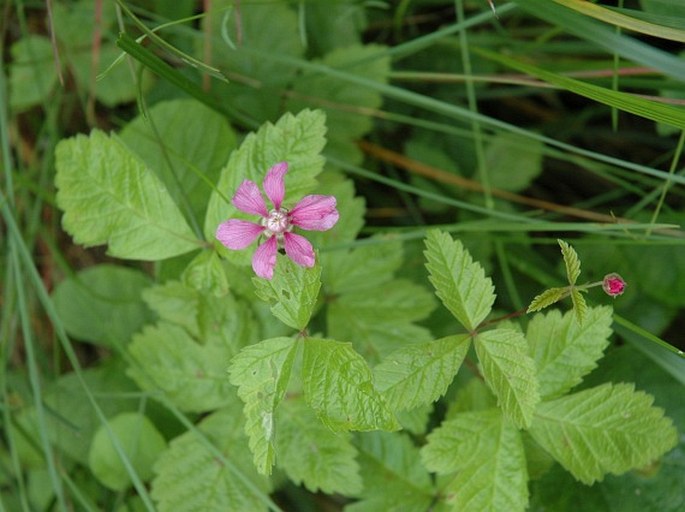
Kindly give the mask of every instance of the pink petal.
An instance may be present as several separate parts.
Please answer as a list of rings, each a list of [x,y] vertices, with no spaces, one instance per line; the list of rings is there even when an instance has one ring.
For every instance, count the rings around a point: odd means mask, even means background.
[[[236,219],[232,219],[220,224],[217,229],[215,236],[223,245],[230,249],[237,250],[245,248],[249,245],[264,231],[264,227],[248,221]]]
[[[274,268],[276,264],[278,244],[275,236],[272,236],[259,246],[253,255],[252,264],[253,269],[258,276],[267,279],[272,280]]]
[[[264,190],[267,196],[273,204],[275,209],[280,209],[285,193],[284,177],[288,170],[288,166],[287,162],[280,162],[271,167],[264,178],[263,185]]]
[[[334,196],[322,195],[308,195],[298,202],[290,212],[290,220],[292,224],[306,230],[324,231],[333,227],[339,219],[339,214],[336,208],[336,200]]]
[[[266,217],[268,214],[264,200],[258,187],[255,183],[250,180],[244,180],[238,188],[232,200],[232,204],[238,209],[243,212]]]
[[[288,232],[284,233],[284,245],[287,256],[298,265],[306,267],[313,267],[315,263],[315,254],[312,246],[308,240],[303,236]]]

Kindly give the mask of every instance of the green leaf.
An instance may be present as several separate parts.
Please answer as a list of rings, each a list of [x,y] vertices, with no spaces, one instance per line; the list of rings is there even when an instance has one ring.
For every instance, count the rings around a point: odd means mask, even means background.
[[[360,292],[365,291],[369,292],[380,287],[385,283],[391,280],[395,272],[401,267],[404,255],[401,241],[386,237],[379,236],[366,239],[370,243],[351,250],[329,252],[325,254],[325,264],[324,271],[326,276],[325,283],[327,292],[332,295]]]
[[[562,395],[581,382],[583,377],[597,366],[596,361],[601,358],[604,350],[608,346],[612,320],[612,308],[605,306],[589,309],[585,320],[581,325],[576,321],[573,313],[569,312],[563,315],[558,311],[551,311],[545,315],[535,315],[528,325],[526,336],[531,353],[536,365],[541,397],[546,400]]]
[[[526,462],[521,437],[518,431],[502,417],[498,410],[490,410],[462,413],[455,418],[444,422],[427,437],[427,444],[421,449],[421,457],[427,469],[443,474],[458,472],[445,489],[447,502],[460,512],[507,511],[525,511],[528,501]]]
[[[544,145],[541,141],[513,133],[499,133],[492,138],[486,150],[486,161],[491,187],[516,192],[525,189],[542,171],[542,157]]]
[[[615,11],[611,9],[580,0],[554,0],[555,2],[602,21],[633,31],[645,34],[652,37],[660,37],[674,41],[685,42],[685,30],[681,30],[647,22]],[[645,4],[649,5],[649,1]]]
[[[259,339],[260,334],[249,304],[238,300],[229,292],[219,297],[212,294],[207,294],[181,282],[170,280],[163,284],[148,288],[143,294],[143,298],[163,321],[182,327],[199,345],[208,346],[210,350],[218,350],[229,358],[236,353],[244,346],[251,344]]]
[[[289,257],[277,255],[278,262],[272,279],[253,278],[256,296],[270,304],[271,312],[285,324],[301,332],[305,330],[315,309],[321,284],[320,278],[321,268],[318,263],[312,268],[307,268],[297,265]]]
[[[98,402],[105,417],[111,417],[123,412],[137,409],[138,404],[128,398],[139,390],[131,380],[126,377],[123,366],[119,360],[114,359],[96,368],[81,371],[81,380],[77,374],[72,372],[64,374],[47,385],[44,396],[45,405],[51,413],[47,417],[47,432],[51,441],[66,458],[87,465],[89,443],[102,422],[87,399],[82,382],[84,381],[91,392],[108,398]],[[31,427],[27,425],[21,426],[30,431]],[[40,433],[36,432],[34,439],[38,439]],[[38,424],[33,420],[32,425]]]
[[[425,319],[434,308],[435,302],[433,297],[424,287],[403,279],[396,279],[379,285],[373,289],[365,289],[344,294],[334,299],[328,304],[327,317],[329,334],[337,338],[353,340],[355,349],[372,360],[378,360],[379,356],[386,355],[407,343],[431,339],[429,331],[410,322]]]
[[[381,395],[374,386],[372,373],[363,358],[353,350],[351,344],[330,340],[307,337],[304,341],[304,356],[302,373],[304,394],[307,402],[314,410],[321,421],[332,430],[395,430],[400,427]]]
[[[674,26],[682,26],[682,18],[685,17],[685,5],[671,2],[668,0],[640,0],[640,3],[645,12],[662,16],[665,24],[669,20],[673,22]]]
[[[237,150],[233,151],[227,164],[222,170],[217,186],[209,200],[204,230],[207,240],[214,240],[216,230],[219,224],[229,218],[245,218],[254,221],[253,217],[239,212],[230,202],[239,185],[246,179],[252,180],[260,186],[266,173],[271,166],[282,161],[288,161],[289,170],[285,178],[286,192],[284,203],[286,207],[291,206],[316,186],[315,178],[323,168],[324,160],[320,153],[325,144],[325,114],[321,111],[303,110],[295,116],[289,113],[285,114],[274,124],[266,123],[256,132],[248,135]],[[241,254],[242,258],[231,257],[248,265],[250,258],[249,251],[236,252],[230,251],[231,255]]]
[[[568,281],[570,285],[575,285],[576,281],[580,274],[580,261],[576,252],[568,243],[560,239],[556,239],[560,247],[565,265]]]
[[[141,91],[147,92],[153,84],[153,76],[145,69],[139,76],[141,81],[136,81],[136,75],[132,75],[131,70],[124,60],[115,65],[111,66],[121,55],[121,51],[113,41],[102,41],[100,50],[97,69],[93,71],[93,58],[90,41],[81,47],[68,48],[67,52],[70,68],[77,83],[83,90],[92,90],[97,100],[108,107],[114,107],[122,103],[133,102]],[[92,79],[94,72],[98,79],[93,83]],[[80,27],[73,32],[81,32],[84,30]]]
[[[355,142],[373,128],[373,118],[365,113],[370,109],[379,109],[382,104],[382,95],[375,89],[343,81],[324,72],[303,73],[293,84],[293,96],[287,104],[288,111],[297,111],[310,106],[321,106],[326,113],[329,127],[329,140],[326,150],[330,155],[353,164],[360,164],[363,158],[363,154]],[[342,48],[337,48],[325,56],[318,64],[382,84],[387,83],[390,70],[390,60],[385,47],[378,45],[355,45]]]
[[[528,313],[539,311],[559,301],[568,295],[569,292],[568,288],[551,288],[544,291],[532,300],[526,311]]]
[[[274,411],[286,392],[296,349],[296,342],[291,338],[280,337],[263,341],[245,348],[232,359],[229,370],[231,383],[238,387],[238,396],[245,402],[244,413],[246,419],[245,430],[249,438],[249,444],[258,472],[262,474],[270,474],[275,458],[274,442],[275,438]]]
[[[174,439],[153,468],[157,476],[153,481],[151,495],[156,502],[158,512],[263,512],[267,511],[266,496],[270,491],[269,481],[256,473],[243,431],[242,416],[237,409],[221,409],[206,418],[198,426],[201,433],[188,432]],[[199,436],[203,434],[208,437],[213,446]]]
[[[208,292],[217,297],[223,297],[228,293],[229,287],[228,280],[224,266],[217,252],[212,250],[206,250],[200,252],[188,265],[182,272],[181,279],[187,286],[191,287],[200,292]]]
[[[93,21],[95,17],[95,5],[88,0],[78,0],[68,4],[61,2],[55,2],[53,13],[55,26],[61,29],[55,34],[63,44],[77,51],[89,53],[96,27]],[[110,4],[103,4],[101,14],[101,25],[100,30],[109,28],[116,19],[115,6]]]
[[[364,488],[361,493],[362,501],[345,508],[345,512],[390,510],[412,512],[424,512],[429,509],[434,498],[434,491],[430,476],[421,463],[418,449],[407,435],[402,433],[369,432],[358,436],[357,441]]]
[[[396,416],[403,430],[416,435],[424,435],[428,427],[428,422],[433,411],[433,404],[427,404],[413,409],[396,412]]]
[[[459,391],[452,402],[451,400],[445,419],[453,419],[460,413],[493,409],[497,406],[497,399],[489,387],[481,378],[474,376],[469,379],[465,385],[459,387]]]
[[[497,329],[477,334],[474,343],[485,380],[498,398],[498,402],[505,416],[515,425],[519,428],[527,428],[530,424],[536,407],[540,399],[538,389],[535,364],[528,354],[528,346],[524,337],[520,332],[508,329]]]
[[[321,491],[328,494],[338,493],[348,495],[358,493],[362,488],[362,480],[359,473],[359,466],[356,460],[357,451],[351,443],[351,435],[347,433],[334,433],[319,421],[309,407],[300,399],[288,399],[283,402],[277,411],[278,430],[277,443],[278,467],[284,470],[292,482],[296,485],[302,484],[311,492]]]
[[[495,299],[494,287],[490,278],[486,278],[482,267],[473,261],[470,255],[460,241],[452,239],[447,233],[436,230],[430,230],[425,240],[426,248],[425,254],[427,261],[426,266],[429,272],[429,278],[436,290],[437,295],[446,307],[468,331],[474,331],[490,312]]]
[[[397,411],[409,409],[433,402],[445,393],[461,365],[470,345],[470,335],[455,335],[436,340],[408,345],[391,354],[373,369],[377,387],[393,410]]]
[[[111,347],[122,346],[129,341],[130,337],[153,318],[150,312],[141,300],[141,292],[149,287],[152,282],[149,276],[135,269],[107,264],[103,264],[87,268],[64,280],[55,289],[52,294],[52,299],[65,328],[70,335],[81,340],[100,344]]]
[[[195,100],[184,99],[160,102],[132,121],[121,131],[120,136],[124,142],[162,181],[177,205],[184,208],[185,213],[192,213],[200,222],[203,218],[213,185],[217,180],[221,169],[226,163],[232,150],[236,147],[236,136],[224,117]]]
[[[477,52],[506,66],[527,74],[576,94],[603,104],[653,121],[667,124],[681,129],[685,128],[685,113],[681,108],[641,97],[637,95],[599,86],[581,81],[528,64],[505,55],[481,49]],[[682,63],[677,66],[670,74],[682,74]],[[539,0],[525,0],[525,4],[539,4]],[[674,58],[667,54],[667,58]]]
[[[244,347],[254,343],[263,338],[256,320],[254,310],[247,301],[237,299],[229,293],[222,297],[218,297],[201,293],[198,314],[198,324],[200,329],[199,342],[222,354],[228,354],[229,359]]]
[[[133,362],[126,373],[143,389],[152,392],[162,392],[181,410],[199,412],[211,410],[235,401],[235,391],[225,374],[231,354],[230,347],[224,347],[213,344],[202,346],[195,342],[185,330],[173,324],[163,322],[153,326],[149,326],[133,338],[128,350]]]
[[[355,45],[361,42],[361,34],[366,26],[366,19],[365,6],[349,0],[331,3],[321,3],[317,2],[306,4],[307,40],[310,51],[315,55],[321,55],[337,48]]]
[[[145,481],[150,479],[153,475],[152,466],[159,456],[166,448],[166,441],[153,424],[147,417],[139,413],[127,412],[118,415],[108,421],[108,427],[112,435],[116,437],[131,465],[141,480]],[[99,481],[108,488],[117,491],[123,491],[131,485],[131,477],[114,445],[107,428],[103,424],[96,433],[91,444],[89,454],[89,466],[92,472]]]
[[[631,469],[642,467],[652,462],[678,443],[678,434],[670,419],[663,416],[663,410],[652,406],[653,397],[635,390],[632,384],[606,384],[540,404],[529,431],[534,439],[577,479],[587,484],[600,480],[608,473],[621,474]]]
[[[14,112],[20,112],[49,99],[50,93],[57,83],[57,75],[52,47],[50,40],[44,36],[26,34],[11,46],[10,50],[12,61],[9,67],[9,84],[10,106]]]
[[[261,121],[277,117],[282,110],[295,111],[288,108],[284,109],[282,94],[295,77],[298,68],[290,62],[302,56],[305,50],[299,31],[297,15],[286,0],[271,0],[267,3],[256,0],[241,1],[239,9],[232,0],[213,0],[203,19],[203,32],[211,35],[211,64],[219,68],[232,82],[227,84],[215,82],[212,87],[213,93],[218,94],[225,101],[237,106],[252,117]],[[203,54],[207,50],[198,39],[198,53],[202,61],[207,61]]]
[[[113,42],[114,35],[111,27],[116,20],[116,11],[114,3],[103,3],[96,15],[96,4],[88,0],[79,0],[75,2],[54,2],[52,13],[56,37],[60,44],[60,58],[67,63],[70,71],[79,89],[93,93],[99,102],[110,107],[120,103],[134,100],[141,89],[145,90],[150,82],[150,74],[137,75],[143,79],[139,82],[131,72],[131,68],[123,61],[110,68],[111,64],[121,55]],[[93,50],[94,37],[99,38],[99,49],[96,57]],[[108,72],[93,82],[93,78],[106,70]],[[98,22],[94,22],[97,16]]]
[[[200,297],[197,291],[184,285],[178,281],[168,281],[163,284],[152,286],[143,292],[143,298],[150,308],[156,312],[160,319],[182,327],[190,334],[196,338],[200,335],[200,328],[198,322],[198,316]]]
[[[571,297],[573,306],[573,310],[575,313],[576,319],[579,324],[583,323],[587,314],[588,308],[587,304],[580,290],[575,289],[571,289]]]
[[[95,129],[89,136],[80,135],[60,142],[56,149],[56,168],[57,204],[64,211],[63,226],[74,238],[75,242],[88,246],[109,244],[108,253],[113,256],[132,259],[151,260],[163,259],[185,253],[198,248],[201,242],[196,239],[185,220],[158,178],[120,142]]]

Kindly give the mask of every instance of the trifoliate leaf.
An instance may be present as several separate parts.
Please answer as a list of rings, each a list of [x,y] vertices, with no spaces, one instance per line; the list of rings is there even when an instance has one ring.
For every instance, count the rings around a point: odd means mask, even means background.
[[[271,339],[246,347],[232,359],[229,370],[231,383],[238,386],[238,394],[245,404],[244,413],[246,420],[245,431],[249,438],[249,443],[258,472],[262,474],[270,474],[275,458],[275,430],[274,411],[286,392],[296,349],[296,342],[291,338],[282,337]]]
[[[470,335],[455,335],[436,340],[407,345],[387,357],[374,368],[375,383],[391,408],[396,411],[410,409],[433,402],[444,394],[460,367],[470,345]]]
[[[536,365],[541,397],[546,400],[562,395],[581,382],[583,377],[597,366],[596,362],[602,355],[609,342],[608,338],[611,334],[612,308],[606,307],[589,308],[585,321],[581,325],[577,322],[573,312],[569,312],[563,315],[558,311],[551,311],[545,315],[535,315],[529,323],[526,336],[531,353]]]
[[[571,297],[573,306],[573,310],[575,314],[576,319],[579,324],[583,323],[587,314],[588,308],[587,304],[580,290],[575,289],[571,289]]]
[[[147,417],[139,413],[127,412],[118,415],[108,420],[108,429],[103,425],[98,429],[91,443],[89,454],[89,467],[97,479],[108,488],[117,491],[122,491],[131,485],[132,477],[121,459],[120,455],[110,435],[114,436],[136,474],[141,480],[146,481],[152,477],[152,466],[159,456],[166,449],[166,441],[153,424]]]
[[[369,432],[357,435],[357,444],[359,451],[359,461],[361,466],[364,488],[360,495],[362,501],[345,508],[345,512],[356,511],[391,511],[424,512],[429,509],[434,497],[434,491],[430,476],[421,463],[418,449],[407,435],[402,433]]]
[[[321,491],[328,494],[337,493],[349,495],[358,493],[362,488],[362,480],[359,473],[359,466],[356,460],[357,451],[351,442],[351,433],[334,433],[317,419],[312,410],[300,399],[288,399],[281,404],[277,411],[278,430],[277,443],[278,465],[296,485],[302,484],[311,492]]]
[[[149,326],[135,336],[127,349],[134,363],[128,370],[128,375],[136,381],[142,389],[153,392],[163,392],[180,410],[200,412],[211,410],[235,401],[235,390],[226,377],[226,369],[232,353],[231,347],[223,347],[212,344],[202,346],[195,342],[185,330],[173,324],[162,322],[154,326]]]
[[[221,169],[226,163],[232,150],[236,147],[236,137],[225,117],[195,100],[187,99],[178,99],[158,103],[126,125],[120,134],[122,140],[163,182],[175,202],[188,215],[191,211],[198,223],[202,222],[212,188],[209,184],[217,181]]]
[[[321,421],[333,430],[395,430],[400,427],[382,396],[374,386],[372,373],[363,358],[354,351],[351,344],[327,339],[307,338],[304,342],[304,356],[302,374],[304,395],[307,402],[314,410]]]
[[[570,285],[574,285],[576,282],[580,274],[580,261],[576,252],[568,243],[560,239],[556,240],[560,246],[566,270],[568,280]]]
[[[320,106],[326,111],[329,129],[329,140],[327,146],[327,152],[339,159],[356,164],[361,163],[363,155],[355,142],[373,128],[373,118],[365,113],[370,109],[379,109],[382,104],[382,95],[374,88],[362,84],[352,83],[332,74],[318,71],[306,72],[294,81],[292,98],[287,105],[289,111],[298,111],[305,107]],[[323,58],[320,64],[330,68],[339,73],[355,76],[374,83],[386,84],[390,70],[390,60],[385,47],[378,45],[354,45],[343,48],[337,48]]]
[[[87,268],[64,280],[55,289],[52,296],[56,309],[68,333],[78,339],[111,347],[126,345],[132,335],[154,318],[141,299],[141,293],[152,284],[150,277],[135,269],[107,264],[103,264]]]
[[[201,242],[196,238],[162,183],[149,169],[120,142],[95,129],[89,136],[80,135],[60,142],[56,149],[56,168],[57,204],[64,211],[63,222],[64,229],[71,234],[76,242],[88,246],[107,244],[110,255],[122,258],[146,260],[159,260],[182,254],[200,247]]]
[[[616,384],[608,383],[603,385],[540,404],[529,430],[534,439],[577,479],[587,484],[600,480],[608,473],[621,474],[631,469],[642,467],[652,462],[677,444],[678,436],[671,420],[663,415],[663,410],[652,406],[653,396],[634,390],[633,384]]]
[[[304,331],[307,326],[316,306],[321,283],[320,279],[321,268],[318,263],[312,268],[306,268],[296,264],[289,258],[279,254],[277,256],[278,262],[272,279],[253,278],[256,296],[270,304],[272,313],[285,324],[299,331]]]
[[[425,254],[427,261],[426,266],[429,272],[429,278],[436,290],[436,294],[447,308],[468,331],[474,331],[490,312],[495,299],[494,287],[490,278],[486,278],[482,267],[473,260],[460,241],[452,239],[447,233],[436,230],[430,230],[425,240],[426,248]]]
[[[321,111],[303,110],[295,116],[289,113],[285,114],[274,124],[266,123],[256,132],[248,135],[237,150],[233,151],[227,164],[222,170],[218,183],[209,200],[204,229],[207,240],[214,240],[217,227],[220,223],[230,218],[243,218],[253,221],[258,220],[251,216],[239,212],[230,202],[238,187],[244,180],[249,179],[261,186],[265,174],[272,165],[282,161],[288,162],[289,170],[285,177],[285,194],[284,206],[288,208],[293,206],[303,195],[310,192],[316,185],[315,177],[323,168],[324,160],[320,153],[326,142],[325,114]],[[250,251],[230,251],[231,259],[247,264],[250,260]],[[243,255],[241,258],[234,255]]]
[[[528,346],[524,337],[520,332],[508,329],[497,329],[490,331],[486,331],[477,335],[474,342],[485,380],[497,397],[503,413],[511,422],[519,428],[525,428],[530,425],[536,406],[540,400],[534,362],[528,354]]]
[[[489,410],[463,413],[450,420],[444,422],[427,437],[428,443],[421,449],[421,457],[427,469],[443,474],[458,472],[445,490],[447,502],[461,512],[503,511],[512,512],[525,510],[528,502],[526,463],[521,437],[516,428],[503,418],[499,410]]]
[[[539,311],[563,299],[569,292],[567,288],[550,288],[535,297],[531,302],[526,311],[528,313]]]
[[[156,502],[158,512],[265,512],[269,509],[266,505],[270,488],[268,480],[256,473],[243,431],[242,416],[237,408],[219,410],[198,424],[199,432],[190,431],[174,439],[156,463],[154,470],[157,476],[153,481],[151,495]]]

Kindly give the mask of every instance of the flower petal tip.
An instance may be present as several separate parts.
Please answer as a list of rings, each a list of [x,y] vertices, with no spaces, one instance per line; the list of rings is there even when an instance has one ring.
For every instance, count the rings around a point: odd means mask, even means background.
[[[231,202],[237,209],[245,213],[266,217],[268,215],[268,211],[260,190],[258,186],[251,180],[244,180],[235,192]]]
[[[306,230],[325,231],[330,229],[336,224],[339,219],[339,213],[336,208],[336,197],[327,195],[310,195],[305,197],[297,203],[290,213],[290,216],[292,224]]]
[[[278,244],[275,236],[272,236],[259,246],[253,255],[252,266],[257,276],[270,280],[273,278],[273,274],[277,259],[277,254]]]
[[[220,224],[216,231],[215,236],[226,248],[234,250],[239,250],[248,246],[264,231],[264,227],[248,221],[237,219],[231,219]]]
[[[271,167],[266,174],[263,183],[264,190],[267,196],[272,203],[275,209],[280,209],[285,195],[285,186],[284,177],[288,170],[288,166],[287,162],[279,162]]]

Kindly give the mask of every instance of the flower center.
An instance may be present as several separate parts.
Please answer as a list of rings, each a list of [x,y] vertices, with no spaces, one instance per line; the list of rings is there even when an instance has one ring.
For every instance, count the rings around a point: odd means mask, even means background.
[[[266,228],[264,234],[268,237],[275,235],[280,235],[291,230],[292,228],[288,216],[288,210],[282,208],[278,210],[271,210],[267,217],[262,218],[261,224]]]

